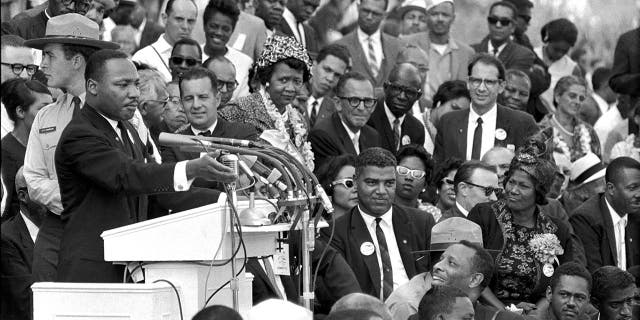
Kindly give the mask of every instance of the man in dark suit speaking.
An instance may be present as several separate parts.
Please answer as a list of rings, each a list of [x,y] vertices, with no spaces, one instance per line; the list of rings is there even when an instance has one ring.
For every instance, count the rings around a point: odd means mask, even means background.
[[[471,105],[469,109],[454,111],[444,115],[438,124],[434,154],[435,161],[440,162],[453,157],[470,160],[474,159],[478,160],[490,149],[497,146],[505,147],[514,151],[519,147],[523,145],[527,138],[537,131],[536,123],[532,116],[526,113],[508,108],[497,104],[497,97],[504,89],[505,70],[501,62],[492,55],[481,53],[473,57],[468,67],[468,80],[467,84],[471,98]]]
[[[335,233],[330,245],[343,256],[354,272],[363,292],[385,300],[393,290],[406,283],[415,275],[429,270],[429,257],[417,260],[412,252],[429,248],[432,227],[435,223],[432,216],[415,209],[393,205],[396,185],[395,168],[397,164],[394,156],[386,149],[375,147],[363,151],[356,159],[356,182],[359,204],[348,213],[335,220]],[[321,231],[325,241],[329,239],[331,228],[325,228]]]
[[[59,256],[58,281],[69,282],[122,282],[123,268],[104,261],[104,246],[100,235],[103,231],[137,222],[146,219],[147,194],[189,190],[192,181],[195,177],[224,182],[234,181],[237,177],[232,171],[215,160],[215,154],[208,154],[195,160],[158,164],[146,161],[145,148],[136,132],[127,121],[132,117],[138,105],[139,94],[137,69],[124,53],[111,50],[102,50],[93,54],[88,60],[85,72],[86,86],[86,103],[79,116],[74,118],[63,132],[55,156],[63,207],[62,218],[65,225]]]

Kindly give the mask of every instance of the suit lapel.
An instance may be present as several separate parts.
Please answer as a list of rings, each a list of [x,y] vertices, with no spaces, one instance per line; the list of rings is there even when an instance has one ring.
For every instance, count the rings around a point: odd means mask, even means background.
[[[496,126],[496,130],[503,129],[507,133],[507,137],[505,139],[501,140],[494,138],[494,146],[506,147],[507,144],[510,138],[509,134],[511,126],[505,114],[505,109],[501,105],[497,105]]]
[[[333,125],[342,144],[344,146],[345,152],[353,154],[357,154],[354,146],[345,127],[343,126],[340,118],[337,112],[332,115],[332,121]],[[361,133],[362,135],[362,130]]]
[[[374,78],[368,65],[368,60],[365,54],[364,48],[362,46],[357,35],[357,30],[354,30],[351,34],[352,37],[351,42],[354,43],[355,57],[352,57],[353,61],[360,64],[363,70],[366,70],[368,76],[377,81],[378,80]],[[349,40],[345,39],[347,41]]]
[[[20,213],[18,213],[16,217],[17,221],[16,221],[18,225],[16,226],[19,231],[21,245],[26,256],[31,257],[33,256],[34,242],[29,232],[25,222]],[[27,258],[27,262],[31,268],[32,261]]]
[[[378,123],[377,127],[379,128],[378,131],[382,131],[380,134],[381,138],[387,141],[385,145],[391,146],[389,147],[395,148],[394,134],[385,111],[384,99],[380,99],[376,107],[372,116]]]
[[[119,137],[110,123],[99,114],[94,108],[90,106],[85,104],[81,111],[81,114],[97,129],[103,132],[110,142],[112,146],[119,148],[124,151],[124,146],[121,141]]]
[[[506,63],[509,59],[512,54],[514,47],[513,43],[510,41],[509,40],[503,50],[499,53],[498,58],[501,62],[506,65]]]
[[[412,234],[409,220],[406,215],[406,212],[398,206],[393,206],[392,217],[394,231],[399,252],[406,272],[409,279],[411,279],[416,273],[415,265],[413,255],[411,252],[411,240],[408,236]]]
[[[614,229],[613,222],[611,216],[611,214],[605,201],[605,196],[603,195],[600,203],[601,209],[600,211],[602,215],[603,223],[607,237],[608,243],[612,254],[613,260],[614,265],[617,265],[618,261],[617,260],[617,246],[616,248]]]
[[[252,265],[252,269],[254,269],[250,271],[255,271],[255,272],[254,276],[260,278],[263,282],[267,284],[271,291],[275,293],[279,291],[273,286],[273,285],[271,281],[264,270],[264,269],[257,259],[261,259],[259,258],[251,258],[253,259],[248,259],[247,263]]]
[[[457,129],[453,138],[450,142],[458,146],[458,154],[463,155],[463,158],[466,158],[467,152],[467,140],[469,115],[470,111],[468,110],[463,113],[459,120],[457,124]]]
[[[360,249],[363,243],[368,242],[373,244],[373,241],[366,225],[359,211],[357,206],[351,210],[351,230],[353,235],[352,238],[354,248]],[[376,292],[380,292],[380,285],[381,277],[376,253],[365,255],[359,252],[358,252],[362,257],[364,264],[365,264],[370,276],[372,284]]]

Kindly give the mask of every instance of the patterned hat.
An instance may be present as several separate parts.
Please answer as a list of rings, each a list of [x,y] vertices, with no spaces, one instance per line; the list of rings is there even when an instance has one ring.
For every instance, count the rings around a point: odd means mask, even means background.
[[[264,68],[270,66],[288,58],[293,58],[304,62],[308,72],[310,72],[312,66],[310,57],[303,45],[298,42],[295,38],[287,36],[275,35],[266,39],[264,46],[263,51],[256,61],[255,66],[258,68]]]
[[[534,155],[526,150],[518,153],[514,158],[511,163],[508,175],[509,177],[514,170],[520,170],[525,172],[536,180],[536,189],[546,194],[553,183],[555,176],[556,169],[554,164],[547,160],[538,156]]]

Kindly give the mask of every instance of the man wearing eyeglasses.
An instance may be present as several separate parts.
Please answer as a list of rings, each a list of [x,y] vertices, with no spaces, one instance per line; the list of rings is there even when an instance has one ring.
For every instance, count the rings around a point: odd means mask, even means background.
[[[464,163],[457,171],[453,181],[450,181],[453,186],[456,193],[455,204],[452,208],[443,212],[440,221],[453,217],[459,217],[466,218],[471,210],[476,204],[488,202],[496,200],[502,190],[499,186],[498,177],[494,167],[476,160],[472,160]]]
[[[356,155],[368,148],[381,146],[378,131],[366,124],[377,103],[375,97],[373,85],[367,77],[357,72],[349,72],[339,79],[336,90],[337,94],[333,99],[336,110],[330,117],[318,122],[308,135],[314,152],[316,167],[325,162],[328,158],[348,153]]]
[[[411,63],[401,63],[394,67],[389,76],[388,81],[384,83],[384,101],[378,101],[380,107],[376,108],[370,118],[368,124],[377,130],[381,135],[381,146],[395,154],[403,145],[414,144],[423,145],[425,140],[425,129],[421,122],[409,113],[414,104],[422,96],[422,83],[419,69]]]
[[[599,312],[596,320],[632,320],[632,308],[639,303],[636,294],[636,286],[634,277],[628,272],[620,269],[614,266],[604,266],[594,271],[592,275],[593,282],[591,290],[591,301]]]
[[[91,5],[92,0],[49,0],[47,4],[38,6],[23,12],[17,15],[7,22],[2,24],[2,34],[14,34],[19,36],[26,40],[44,37],[48,21],[53,17],[69,13],[77,13],[83,15],[87,13]]]
[[[0,84],[8,80],[19,77],[27,79],[31,77],[38,70],[38,66],[33,64],[34,60],[30,48],[24,46],[24,40],[16,35],[3,35],[0,41],[1,45],[0,49],[1,59],[1,79]],[[1,138],[13,130],[14,124],[9,117],[3,104],[1,107]]]
[[[505,70],[501,62],[494,56],[481,52],[474,57],[468,67],[469,73],[467,84],[471,98],[471,108],[463,110],[454,111],[444,115],[438,123],[434,154],[435,161],[440,162],[453,157],[469,160],[472,159],[479,160],[487,151],[496,146],[505,147],[512,150],[516,150],[525,143],[526,139],[538,130],[533,117],[529,114],[502,106],[497,103],[497,97],[504,89]]]
[[[490,8],[490,12],[487,18],[489,30],[489,35],[483,39],[480,43],[472,45],[473,49],[477,52],[483,52],[488,53],[498,58],[503,64],[506,69],[517,69],[527,71],[533,66],[536,57],[533,51],[514,42],[510,39],[516,29],[515,22],[517,13],[517,9],[512,3],[504,1],[500,1],[492,4]]]
[[[219,108],[223,108],[231,100],[232,96],[238,85],[236,78],[236,69],[232,62],[224,56],[218,56],[220,57],[210,58],[205,62],[203,66],[211,71],[216,75],[218,82],[218,90],[220,97],[220,104]]]
[[[183,74],[191,69],[202,65],[202,50],[199,44],[194,40],[190,38],[183,38],[176,42],[171,52],[171,56],[169,59],[169,68],[171,71],[171,75],[172,81],[179,81]]]

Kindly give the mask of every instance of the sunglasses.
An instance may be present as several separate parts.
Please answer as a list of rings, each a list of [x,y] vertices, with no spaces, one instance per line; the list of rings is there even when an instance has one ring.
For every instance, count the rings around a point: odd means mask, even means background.
[[[186,58],[175,56],[173,57],[171,57],[170,60],[173,64],[178,65],[182,65],[184,61],[188,67],[193,67],[200,63],[201,61],[200,59],[190,58]]]
[[[345,178],[337,180],[336,180],[331,183],[331,187],[335,187],[337,185],[343,185],[345,188],[350,189],[354,187],[354,183],[353,178]]]
[[[472,77],[470,77],[472,76],[468,77],[468,81],[471,86],[475,88],[476,88],[480,87],[483,82],[487,88],[494,88],[502,81],[499,79],[488,79]]]
[[[494,187],[488,186],[483,186],[472,183],[467,181],[462,181],[466,184],[483,189],[485,194],[487,197],[494,193],[495,193],[496,197],[500,197],[503,193],[503,189],[501,188]]]
[[[345,97],[339,96],[338,98],[342,99],[347,101],[352,108],[358,108],[360,105],[362,103],[366,109],[372,109],[376,106],[377,102],[374,98],[351,97]]]
[[[2,62],[1,64],[3,65],[10,66],[12,70],[12,72],[16,75],[20,75],[26,67],[27,73],[30,77],[31,76],[37,72],[39,68],[39,66],[33,64],[29,64],[25,65],[18,63],[6,63]]]
[[[217,90],[220,91],[221,91],[226,88],[226,92],[233,91],[237,88],[238,83],[236,80],[232,81],[226,81],[218,80],[217,83]]]
[[[512,22],[512,20],[508,18],[500,18],[492,16],[488,16],[487,20],[490,25],[496,25],[499,21],[501,25],[502,26],[509,26]]]
[[[426,172],[422,170],[412,169],[407,168],[403,166],[396,166],[396,172],[401,175],[405,176],[409,175],[414,178],[417,179],[421,179],[425,177],[426,173]]]
[[[403,92],[404,92],[406,97],[411,100],[416,99],[421,95],[421,90],[404,86],[387,82],[385,82],[384,85],[385,89],[388,90],[391,95],[395,96],[399,95]]]

